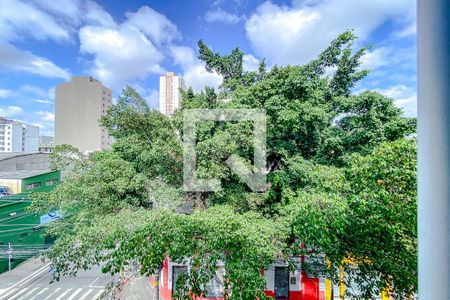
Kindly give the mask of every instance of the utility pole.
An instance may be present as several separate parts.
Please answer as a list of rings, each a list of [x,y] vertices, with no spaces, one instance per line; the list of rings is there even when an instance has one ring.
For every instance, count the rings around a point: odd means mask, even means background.
[[[450,37],[450,0],[417,0],[418,14],[418,168],[418,241],[419,245],[418,262],[419,299],[450,300]]]
[[[8,248],[7,252],[8,256],[8,268],[10,273],[11,270],[11,262],[13,262],[13,247],[11,242],[8,242]]]

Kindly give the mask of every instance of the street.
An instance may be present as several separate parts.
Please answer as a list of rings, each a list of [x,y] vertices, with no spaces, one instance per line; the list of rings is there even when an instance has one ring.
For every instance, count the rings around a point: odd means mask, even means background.
[[[114,277],[102,273],[99,267],[86,271],[80,271],[76,277],[67,277],[61,278],[59,282],[49,283],[51,276],[50,263],[41,261],[37,259],[30,259],[19,266],[9,273],[6,272],[0,275],[0,300],[13,299],[42,300],[46,299],[67,300],[92,299],[99,299],[105,291],[108,284],[114,280]]]

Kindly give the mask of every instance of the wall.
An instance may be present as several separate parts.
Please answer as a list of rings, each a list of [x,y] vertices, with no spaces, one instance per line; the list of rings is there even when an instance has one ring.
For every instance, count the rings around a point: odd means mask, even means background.
[[[293,300],[297,299],[301,299],[302,279],[300,275],[301,264],[299,259],[294,259],[296,260],[297,270],[293,272],[290,272],[289,277],[289,297]],[[286,267],[288,264],[280,263],[276,263],[266,270],[265,269],[266,290],[266,294],[270,296],[274,297],[275,293],[275,267]]]
[[[25,130],[24,151],[27,152],[37,152],[39,148],[39,127],[35,126],[27,125],[25,125]]]
[[[11,190],[14,194],[21,193],[22,191],[22,189],[21,180],[15,179],[0,179],[0,186],[5,186],[11,189]],[[2,199],[1,197],[0,199]]]
[[[49,153],[41,153],[23,154],[17,153],[19,155],[8,158],[0,160],[0,172],[3,171],[29,170],[48,170],[50,165],[49,158]]]
[[[5,151],[7,152],[22,152],[23,150],[23,134],[24,134],[23,130],[24,130],[22,125],[20,124],[10,124],[11,128],[11,141],[5,141],[5,146],[5,150],[7,149],[6,147],[9,147],[7,144],[9,142],[12,144],[9,146],[11,146],[10,151]]]
[[[32,191],[37,192],[46,192],[52,190],[56,184],[60,183],[60,172],[59,171],[55,171],[51,172],[23,179],[21,188],[22,192],[28,192],[31,190],[26,188],[28,184],[36,183],[40,182],[40,187],[38,188],[33,189]],[[58,181],[55,184],[51,185],[46,185],[46,181],[54,180]]]
[[[110,143],[102,146],[102,134],[105,135],[98,122],[103,112],[112,105],[112,91],[102,86],[100,82],[88,76],[82,77],[73,77],[71,82],[62,83],[55,88],[55,145],[68,144],[75,146],[82,152],[99,150],[110,147]],[[102,105],[108,103],[108,107]]]
[[[290,272],[289,284],[289,300],[331,300],[332,291],[331,291],[332,287],[330,283],[326,284],[326,280],[317,278],[309,278],[305,272],[300,271],[301,267],[300,258],[296,258],[297,270],[293,272]],[[164,262],[162,271],[160,275],[159,290],[160,288],[160,298],[163,300],[171,300],[173,284],[172,280],[173,274],[172,275],[173,266],[178,266],[179,264],[172,262],[166,258]],[[274,298],[275,292],[275,267],[282,266],[286,266],[286,264],[280,263],[274,263],[269,269],[265,270],[266,289],[265,294]],[[197,300],[220,300],[223,298],[211,298],[201,297]],[[150,284],[155,285],[154,280],[150,279]]]

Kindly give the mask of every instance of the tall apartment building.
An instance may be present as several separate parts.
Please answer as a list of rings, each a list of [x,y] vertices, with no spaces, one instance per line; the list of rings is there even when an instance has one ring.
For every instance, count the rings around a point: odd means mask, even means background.
[[[167,115],[172,115],[176,109],[180,108],[181,100],[180,89],[185,87],[181,76],[177,76],[172,72],[167,72],[165,76],[161,76],[160,79],[159,107],[160,112]]]
[[[39,145],[39,127],[30,125],[0,117],[0,152],[37,152]]]
[[[108,136],[107,131],[99,125],[99,120],[102,115],[106,114],[107,110],[112,106],[112,90],[102,85],[102,83],[90,76],[72,77],[70,82],[62,83],[55,88],[55,145],[68,144],[77,147],[81,152],[103,150],[111,147],[112,142],[112,138]]]

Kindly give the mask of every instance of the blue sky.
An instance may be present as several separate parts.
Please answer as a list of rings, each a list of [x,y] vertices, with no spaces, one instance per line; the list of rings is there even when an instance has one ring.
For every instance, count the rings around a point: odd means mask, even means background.
[[[193,0],[189,1],[173,0],[146,1],[142,0],[116,1],[108,0],[1,0],[0,5],[0,115],[41,126],[41,134],[53,135],[54,105],[54,86],[69,79],[73,75],[93,75],[113,90],[116,97],[127,83],[138,89],[152,107],[157,107],[159,76],[166,71],[174,71],[182,75],[188,85],[199,91],[206,85],[217,86],[222,82],[220,76],[206,72],[196,57],[196,42],[201,38],[216,51],[226,53],[237,46],[245,52],[245,68],[249,70],[256,68],[259,60],[265,57],[270,65],[302,64],[314,58],[336,36],[347,29],[353,29],[360,38],[355,46],[373,45],[370,51],[363,59],[363,66],[371,69],[370,75],[355,88],[355,93],[367,89],[373,89],[392,97],[408,116],[416,116],[416,71],[415,0],[304,0],[282,1],[228,0]]]

